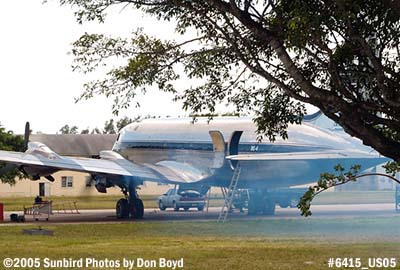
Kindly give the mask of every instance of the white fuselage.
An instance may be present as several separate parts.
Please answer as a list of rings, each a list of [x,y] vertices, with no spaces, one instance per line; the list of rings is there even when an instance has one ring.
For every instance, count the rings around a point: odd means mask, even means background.
[[[193,124],[189,118],[182,119],[147,120],[140,123],[133,123],[122,129],[113,150],[118,152],[128,159],[139,164],[163,165],[188,174],[198,174],[198,178],[211,185],[222,186],[227,186],[233,173],[228,160],[222,168],[214,169],[215,155],[209,131],[216,130],[222,132],[226,143],[234,131],[243,131],[238,148],[240,154],[251,154],[309,152],[323,152],[340,151],[346,153],[361,149],[366,147],[356,140],[347,138],[306,123],[299,125],[290,125],[288,129],[289,140],[283,140],[279,138],[273,143],[266,140],[258,140],[255,125],[250,118],[216,118],[209,123],[204,118]],[[332,172],[335,165],[339,163],[349,166],[361,161],[367,168],[379,163],[368,154],[366,159],[362,158],[347,158],[346,160],[333,158],[328,155],[312,159],[303,160],[257,161],[243,161],[241,179],[239,185],[243,187],[284,187],[317,181],[321,172]]]

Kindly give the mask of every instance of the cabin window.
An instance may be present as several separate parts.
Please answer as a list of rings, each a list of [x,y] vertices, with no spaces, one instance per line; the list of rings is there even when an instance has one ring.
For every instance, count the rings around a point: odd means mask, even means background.
[[[157,186],[166,186],[169,184],[165,183],[157,182]]]
[[[61,187],[64,188],[72,188],[73,186],[73,177],[71,176],[62,176],[61,179]]]

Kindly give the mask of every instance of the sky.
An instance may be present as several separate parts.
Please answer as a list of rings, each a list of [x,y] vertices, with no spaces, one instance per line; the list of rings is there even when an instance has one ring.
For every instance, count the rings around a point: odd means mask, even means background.
[[[73,56],[69,53],[72,48],[72,43],[85,33],[103,33],[109,35],[128,37],[132,31],[143,26],[145,33],[165,39],[169,39],[174,36],[174,25],[144,15],[137,11],[119,6],[109,11],[104,25],[96,22],[77,24],[71,6],[60,6],[58,0],[49,0],[44,5],[42,0],[20,0],[18,1],[0,1],[0,94],[0,124],[8,130],[12,130],[15,134],[22,134],[26,120],[30,122],[33,133],[40,132],[50,134],[58,132],[65,124],[78,126],[80,130],[88,128],[104,127],[104,122],[112,118],[118,119],[112,112],[112,98],[108,99],[98,96],[94,98],[76,103],[75,99],[83,92],[83,84],[91,79],[100,79],[100,74],[85,75],[72,71]],[[132,106],[125,111],[121,111],[119,117],[125,116],[132,117],[150,115],[164,117],[168,116],[177,117],[187,116],[188,112],[182,110],[182,104],[172,101],[172,95],[154,89],[146,94],[136,98],[140,105],[139,109]],[[217,107],[217,112],[230,112],[233,108],[222,106]],[[186,87],[187,82],[180,82]]]
[[[101,97],[75,103],[75,99],[83,92],[83,84],[90,80],[87,76],[72,71],[73,56],[69,54],[72,48],[71,44],[85,32],[94,33],[103,33],[123,36],[127,36],[138,27],[144,27],[147,33],[167,38],[174,33],[172,25],[167,24],[120,7],[112,12],[107,18],[106,24],[90,23],[79,25],[76,21],[70,6],[60,6],[58,1],[52,0],[43,5],[43,0],[21,0],[17,1],[0,1],[0,31],[1,35],[0,48],[0,122],[2,126],[19,134],[23,133],[25,122],[30,120],[32,132],[55,133],[65,124],[76,125],[81,129],[98,127],[102,128],[106,120],[117,117],[112,114],[111,110],[112,100]],[[125,111],[121,111],[120,116],[126,115],[133,118],[138,115],[171,116],[183,116],[188,114],[180,109],[182,104],[170,101],[172,96],[156,90],[138,98],[140,108],[132,107]]]

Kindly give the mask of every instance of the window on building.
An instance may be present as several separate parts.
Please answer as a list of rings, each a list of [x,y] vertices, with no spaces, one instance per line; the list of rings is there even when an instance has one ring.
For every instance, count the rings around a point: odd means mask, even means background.
[[[64,188],[72,188],[73,186],[73,177],[71,176],[62,176],[61,179],[61,187]]]

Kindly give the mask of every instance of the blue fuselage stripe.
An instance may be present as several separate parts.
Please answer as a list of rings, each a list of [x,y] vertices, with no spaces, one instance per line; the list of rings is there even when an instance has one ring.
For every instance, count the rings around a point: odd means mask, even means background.
[[[150,142],[146,141],[140,142],[134,141],[136,142],[120,142],[115,150],[138,149],[168,150],[181,150],[204,151],[213,151],[213,144],[206,142]],[[279,153],[300,152],[319,151],[324,150],[328,150],[328,148],[319,146],[310,146],[275,144],[267,144],[245,143],[240,143],[239,146],[239,153],[257,152],[260,153]]]

